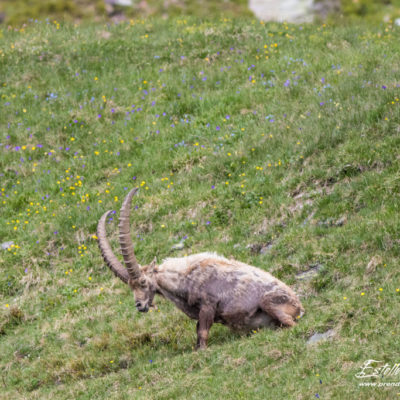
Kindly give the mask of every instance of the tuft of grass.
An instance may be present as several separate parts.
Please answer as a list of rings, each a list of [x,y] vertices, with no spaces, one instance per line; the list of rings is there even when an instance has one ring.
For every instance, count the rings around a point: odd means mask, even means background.
[[[169,20],[147,19],[112,25],[72,25],[37,21],[20,30],[0,30],[0,242],[14,242],[0,252],[0,348],[1,398],[60,399],[123,399],[220,398],[222,393],[231,399],[298,398],[388,398],[397,394],[395,385],[361,387],[355,375],[369,358],[393,365],[399,361],[393,351],[398,345],[399,324],[396,318],[400,292],[399,270],[399,140],[400,29],[388,23],[379,27],[265,24],[250,20],[205,21],[191,18]],[[128,189],[139,186],[131,222],[136,254],[141,263],[203,251],[215,251],[263,268],[292,286],[300,296],[307,312],[294,329],[262,330],[246,337],[218,325],[212,327],[208,351],[194,353],[195,324],[165,300],[157,299],[158,309],[144,316],[135,312],[133,295],[104,265],[95,238],[97,221],[108,208],[118,211]],[[113,248],[118,249],[116,215],[111,216],[108,229]],[[310,336],[333,329],[332,339],[308,345]],[[390,384],[392,376],[371,379],[372,383]],[[179,242],[185,243],[183,250],[171,250]]]

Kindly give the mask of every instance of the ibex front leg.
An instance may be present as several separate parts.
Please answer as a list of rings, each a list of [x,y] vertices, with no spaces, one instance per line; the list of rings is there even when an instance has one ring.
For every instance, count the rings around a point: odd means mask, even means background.
[[[197,323],[197,342],[196,349],[206,349],[209,331],[214,321],[215,313],[215,308],[209,305],[203,305],[200,309],[199,315],[199,319]]]

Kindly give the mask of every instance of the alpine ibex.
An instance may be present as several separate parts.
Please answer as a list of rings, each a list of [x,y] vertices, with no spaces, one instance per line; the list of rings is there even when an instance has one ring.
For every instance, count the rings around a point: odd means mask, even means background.
[[[136,259],[130,233],[130,205],[137,188],[129,192],[121,207],[119,227],[119,240],[126,269],[114,254],[106,235],[106,220],[112,211],[106,212],[99,221],[97,233],[99,246],[105,262],[116,276],[129,285],[134,294],[138,311],[147,312],[152,304],[155,294],[160,294],[171,301],[190,318],[197,320],[197,348],[206,348],[209,331],[214,322],[222,323],[236,330],[249,330],[280,325],[287,326],[294,326],[296,317],[302,316],[304,310],[296,294],[285,284],[267,272],[232,259],[228,259],[213,253],[200,253],[181,258],[168,258],[160,265],[156,265],[155,259],[150,265],[140,266]]]

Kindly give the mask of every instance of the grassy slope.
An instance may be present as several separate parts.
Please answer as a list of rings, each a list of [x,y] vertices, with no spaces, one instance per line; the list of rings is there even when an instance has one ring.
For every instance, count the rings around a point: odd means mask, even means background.
[[[104,21],[107,17],[107,9],[104,0],[2,0],[0,7],[0,13],[4,12],[6,24],[23,24],[29,19],[37,19],[48,17],[52,20],[56,19],[66,21],[99,19]],[[251,16],[246,0],[226,0],[222,1],[206,0],[176,0],[170,1],[160,0],[134,1],[132,7],[117,7],[116,11],[120,12],[122,11],[127,18],[142,18],[158,16],[164,16],[193,15],[199,17],[207,17],[210,15],[222,15],[226,17],[241,16]]]
[[[39,19],[47,17],[51,20],[73,21],[90,20],[94,18],[100,21],[107,19],[105,0],[2,0],[0,4],[0,14],[4,12],[4,22],[8,25],[24,24],[28,19]],[[209,0],[133,0],[133,7],[123,7],[118,10],[123,12],[127,18],[145,18],[159,16],[175,16],[190,15],[202,18],[208,18],[211,14],[229,18],[234,17],[248,17],[252,14],[248,7],[248,0],[225,0],[221,1]],[[341,16],[352,19],[361,19],[380,23],[385,20],[400,18],[400,0],[341,0]],[[335,21],[340,16],[334,15],[329,18]]]
[[[73,27],[42,23],[31,25],[21,32],[7,31],[0,32],[0,182],[0,241],[13,240],[16,246],[0,253],[0,367],[2,376],[0,398],[58,399],[205,398],[261,399],[270,398],[385,398],[396,397],[397,388],[360,388],[354,375],[365,360],[372,358],[395,364],[400,330],[397,314],[399,298],[399,136],[400,30],[389,25],[379,28],[264,25],[251,21],[226,20],[207,23],[192,19],[171,21],[149,20],[115,26]],[[193,353],[195,324],[160,298],[158,311],[143,315],[134,312],[134,299],[125,286],[111,275],[101,259],[94,236],[98,219],[106,209],[119,209],[127,188],[141,186],[132,220],[137,257],[144,263],[171,255],[170,247],[185,237],[185,249],[177,254],[214,250],[266,269],[294,287],[301,296],[307,312],[295,329],[260,332],[243,338],[216,324],[212,329],[208,351]],[[335,339],[309,347],[305,342],[315,332],[322,332],[334,327]],[[295,274],[321,263],[321,273],[310,281],[298,282]],[[247,249],[268,243],[272,245],[264,255]],[[117,249],[115,220],[108,230]],[[365,268],[373,256],[377,260],[375,268]]]

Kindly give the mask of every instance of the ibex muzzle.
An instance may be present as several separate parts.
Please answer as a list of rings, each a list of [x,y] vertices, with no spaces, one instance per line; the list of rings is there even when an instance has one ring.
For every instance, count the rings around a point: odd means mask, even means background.
[[[197,320],[197,348],[206,348],[209,331],[214,322],[225,324],[235,330],[251,330],[263,327],[284,326],[294,326],[296,319],[304,313],[304,309],[295,293],[285,284],[267,272],[232,259],[227,259],[214,253],[202,253],[180,258],[168,258],[157,266],[155,260],[150,265],[140,266],[136,259],[130,233],[129,215],[132,198],[138,189],[134,188],[126,197],[120,210],[119,237],[122,254],[126,268],[120,262],[113,252],[106,236],[106,220],[111,211],[106,212],[99,221],[97,233],[100,250],[106,263],[116,276],[129,285],[135,296],[136,308],[141,312],[147,312],[152,304],[155,294],[161,295],[173,302],[178,308],[191,318]]]

